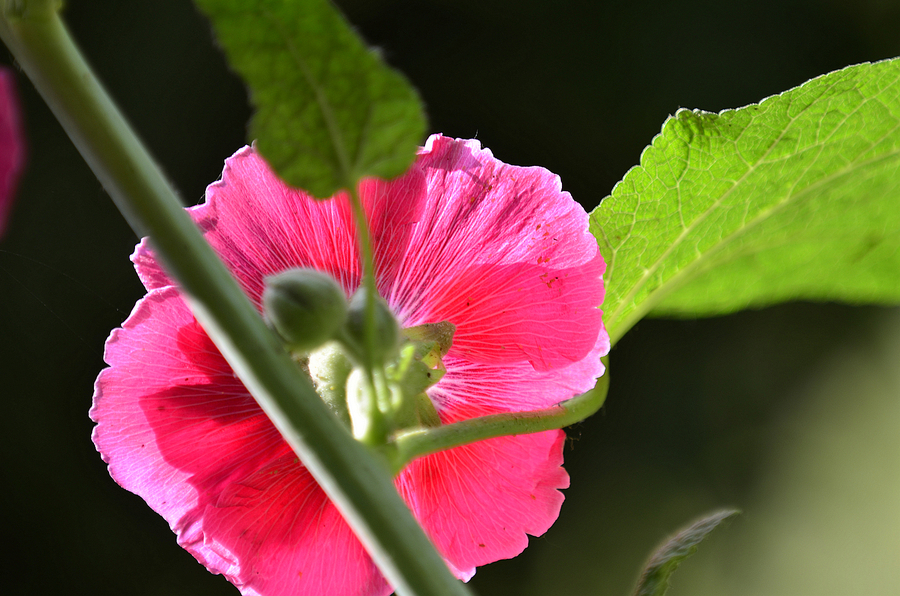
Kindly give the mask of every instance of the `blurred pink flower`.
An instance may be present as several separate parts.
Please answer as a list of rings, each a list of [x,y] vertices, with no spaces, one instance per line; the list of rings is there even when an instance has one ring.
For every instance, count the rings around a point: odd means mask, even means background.
[[[8,217],[11,209],[20,176],[24,167],[25,155],[25,144],[18,98],[16,92],[14,75],[11,70],[3,68],[0,71],[0,238],[4,234]]]
[[[601,319],[604,265],[583,209],[561,190],[559,178],[544,169],[503,165],[477,142],[432,136],[407,174],[391,182],[368,180],[359,186],[372,228],[379,289],[404,327],[448,320],[458,328],[445,362],[447,375],[428,392],[444,423],[486,414],[548,407],[591,388],[603,370],[600,358],[610,347]],[[107,341],[105,359],[110,366],[98,376],[91,416],[98,423],[93,438],[115,481],[141,496],[168,521],[182,545],[212,572],[224,574],[247,595],[386,595],[392,591],[344,520],[245,389],[190,312],[144,241],[132,257],[148,293]],[[398,490],[457,576],[468,581],[477,566],[519,554],[527,545],[527,534],[542,535],[557,518],[569,478],[562,465],[562,430],[478,442],[415,460],[395,478]],[[208,187],[206,202],[189,212],[253,301],[259,306],[265,276],[294,266],[312,267],[331,274],[349,294],[357,288],[361,274],[349,204],[344,195],[322,203],[282,184],[253,148],[244,148],[227,161],[222,180]]]

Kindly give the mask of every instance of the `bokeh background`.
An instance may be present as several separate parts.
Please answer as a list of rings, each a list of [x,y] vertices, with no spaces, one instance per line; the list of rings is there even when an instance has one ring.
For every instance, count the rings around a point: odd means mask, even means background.
[[[673,595],[890,596],[900,591],[900,311],[883,307],[822,304],[791,304],[719,318],[681,321],[644,320],[612,352],[612,389],[601,413],[569,430],[566,459],[572,482],[558,523],[520,557],[481,569],[470,584],[479,595],[625,595],[643,562],[659,540],[695,517],[721,506],[738,506],[745,515],[712,537],[675,577]],[[506,163],[545,166],[561,175],[564,187],[590,210],[636,162],[664,119],[682,106],[713,111],[745,105],[846,65],[900,55],[900,4],[892,0],[761,0],[752,3],[711,0],[577,0],[496,2],[485,0],[345,0],[341,5],[360,32],[415,83],[427,104],[432,131],[479,139]],[[7,236],[0,243],[0,427],[0,530],[6,553],[1,559],[3,594],[237,595],[222,577],[212,576],[176,545],[168,526],[139,499],[114,485],[91,442],[87,412],[105,338],[126,316],[143,291],[127,258],[137,240],[27,80],[20,78],[29,138],[30,163]],[[189,205],[201,201],[205,186],[219,177],[223,160],[243,144],[250,110],[242,84],[228,70],[211,39],[209,27],[187,0],[69,0],[65,18],[90,61]],[[0,46],[0,62],[12,63],[8,52]]]

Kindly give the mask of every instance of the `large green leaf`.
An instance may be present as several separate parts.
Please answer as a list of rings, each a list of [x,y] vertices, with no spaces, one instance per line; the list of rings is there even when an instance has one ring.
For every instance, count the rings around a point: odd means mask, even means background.
[[[682,110],[668,120],[641,157],[640,165],[632,169],[591,215],[591,228],[608,263],[605,318],[614,342],[645,314],[696,316],[717,314],[793,299],[835,300],[891,303],[900,299],[900,59],[850,67],[825,75],[757,104],[716,114]]]
[[[406,171],[425,132],[425,118],[417,93],[400,74],[386,66],[375,53],[367,48],[328,0],[196,0],[212,21],[218,38],[232,65],[250,87],[251,102],[257,110],[250,125],[250,136],[256,139],[258,149],[288,183],[304,188],[319,197],[328,197],[340,188],[352,187],[361,176],[394,177]]]

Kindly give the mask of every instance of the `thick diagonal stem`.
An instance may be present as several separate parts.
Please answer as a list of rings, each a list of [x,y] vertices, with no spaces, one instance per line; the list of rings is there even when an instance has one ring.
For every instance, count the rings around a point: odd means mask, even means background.
[[[186,295],[194,313],[245,385],[349,522],[391,584],[402,594],[462,596],[470,592],[451,574],[393,487],[387,466],[353,438],[316,395],[308,378],[302,375],[180,205],[168,183],[82,59],[57,14],[58,2],[46,1],[6,0],[0,20],[0,36],[18,60],[134,230],[140,235],[150,235],[154,249]]]

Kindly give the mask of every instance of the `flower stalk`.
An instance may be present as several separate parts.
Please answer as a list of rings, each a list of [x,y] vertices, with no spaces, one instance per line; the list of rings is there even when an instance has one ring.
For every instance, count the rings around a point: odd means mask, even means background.
[[[22,66],[137,235],[148,235],[167,269],[179,283],[195,315],[247,388],[341,511],[380,568],[399,594],[462,596],[469,591],[454,578],[397,493],[385,464],[352,437],[314,392],[309,379],[304,377],[182,208],[168,182],[94,76],[76,48],[58,14],[59,2],[5,1],[0,16],[0,36]]]
[[[385,447],[385,453],[391,463],[392,470],[396,474],[414,459],[432,453],[479,441],[503,436],[527,434],[562,428],[583,420],[597,412],[605,401],[609,386],[609,370],[608,355],[601,358],[607,369],[593,389],[563,402],[554,407],[539,410],[489,415],[431,428],[418,429],[398,435],[393,442]]]
[[[378,404],[378,396],[386,391],[381,374],[377,380],[375,370],[376,366],[381,367],[380,363],[375,362],[373,356],[378,350],[376,331],[376,321],[375,302],[378,296],[375,274],[373,249],[366,216],[355,181],[347,181],[350,204],[353,213],[363,270],[362,283],[365,293],[363,340],[364,348],[362,365],[368,390],[369,401],[367,414],[370,428],[375,430],[363,441],[372,445],[383,444],[385,438],[381,430],[386,427]]]

